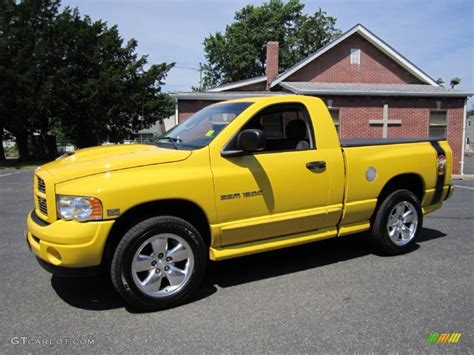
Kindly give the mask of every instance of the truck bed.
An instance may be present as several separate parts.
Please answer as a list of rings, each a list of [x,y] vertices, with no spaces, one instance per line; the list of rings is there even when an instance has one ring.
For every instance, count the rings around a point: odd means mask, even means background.
[[[341,147],[352,147],[369,146],[384,145],[401,144],[408,143],[431,142],[445,141],[445,138],[437,137],[439,138],[373,138],[351,139],[344,139],[340,140]]]
[[[341,145],[344,158],[346,181],[344,196],[344,210],[343,217],[340,223],[343,232],[344,227],[348,228],[350,233],[352,226],[362,222],[369,223],[377,204],[378,198],[380,193],[393,177],[402,176],[410,181],[407,186],[418,186],[421,205],[425,212],[440,207],[440,203],[448,191],[451,174],[438,174],[438,166],[440,159],[445,161],[445,170],[450,172],[452,165],[452,153],[445,139],[441,138],[410,138],[362,139],[342,140]]]

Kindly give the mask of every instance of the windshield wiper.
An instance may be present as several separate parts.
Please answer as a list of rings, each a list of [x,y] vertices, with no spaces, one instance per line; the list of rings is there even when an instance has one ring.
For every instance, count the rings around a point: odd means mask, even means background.
[[[179,150],[179,148],[177,144],[178,143],[182,141],[182,139],[166,136],[165,137],[161,137],[158,139],[158,143],[161,140],[168,140],[173,146],[176,150]]]

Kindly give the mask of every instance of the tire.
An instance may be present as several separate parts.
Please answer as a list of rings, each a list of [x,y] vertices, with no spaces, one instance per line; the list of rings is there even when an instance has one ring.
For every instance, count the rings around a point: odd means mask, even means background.
[[[396,255],[403,254],[412,250],[419,237],[420,232],[422,228],[423,216],[418,198],[411,191],[402,189],[391,193],[382,201],[377,210],[372,225],[370,238],[372,242],[378,250],[387,255]]]
[[[133,226],[123,237],[119,243],[113,255],[110,270],[112,282],[117,291],[128,305],[135,309],[143,311],[155,311],[173,307],[183,303],[198,289],[204,275],[207,264],[207,249],[201,235],[195,227],[183,219],[171,216],[162,216],[147,219]]]

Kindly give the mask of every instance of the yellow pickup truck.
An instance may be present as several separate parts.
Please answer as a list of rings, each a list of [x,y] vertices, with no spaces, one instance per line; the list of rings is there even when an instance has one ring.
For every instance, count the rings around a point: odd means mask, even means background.
[[[37,168],[34,178],[34,208],[27,217],[27,242],[43,267],[56,274],[73,274],[101,271],[109,274],[114,286],[127,303],[139,309],[156,310],[178,305],[194,293],[202,280],[209,259],[217,261],[365,231],[369,231],[371,241],[384,252],[393,255],[410,251],[422,228],[423,215],[437,209],[454,192],[451,184],[452,152],[446,140],[426,139],[383,139],[339,141],[337,132],[326,106],[318,97],[287,96],[248,98],[223,102],[208,106],[158,139],[154,145],[118,145],[84,149]]]

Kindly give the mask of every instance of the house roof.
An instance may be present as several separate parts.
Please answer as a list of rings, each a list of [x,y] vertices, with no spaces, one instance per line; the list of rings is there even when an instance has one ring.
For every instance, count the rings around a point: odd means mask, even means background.
[[[178,92],[169,94],[174,98],[180,100],[227,100],[240,98],[253,97],[259,97],[281,95],[288,95],[288,92],[278,91],[269,92],[265,91],[235,91],[213,92],[206,91],[204,92]]]
[[[295,94],[310,95],[333,95],[338,96],[342,95],[359,96],[396,96],[439,97],[465,97],[472,96],[472,93],[452,89],[439,86],[426,85],[422,84],[380,84],[358,83],[331,83],[309,82],[281,82],[279,86]]]
[[[357,24],[339,37],[326,45],[277,76],[271,83],[270,87],[274,87],[299,70],[354,34],[359,34],[382,52],[401,66],[410,73],[427,84],[435,86],[440,86],[436,81],[392,47],[361,24]]]
[[[179,100],[204,100],[215,101],[251,97],[261,97],[279,95],[288,95],[288,92],[301,95],[308,95],[323,96],[327,95],[340,96],[364,96],[415,97],[458,97],[463,98],[474,95],[473,93],[437,86],[418,84],[381,84],[359,83],[331,83],[309,82],[282,82],[279,86],[288,91],[274,91],[270,92],[264,91],[234,91],[212,92],[179,92],[170,94],[172,97]]]
[[[208,92],[219,92],[250,85],[255,84],[262,82],[266,82],[267,78],[266,76],[260,76],[252,78],[238,81],[222,85],[206,90]]]

